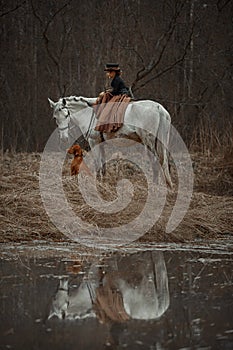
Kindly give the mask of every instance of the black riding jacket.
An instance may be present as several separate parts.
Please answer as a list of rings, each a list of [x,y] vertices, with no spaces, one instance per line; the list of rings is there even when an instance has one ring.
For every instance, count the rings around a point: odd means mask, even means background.
[[[112,89],[111,94],[114,95],[120,95],[127,94],[129,93],[128,89],[125,84],[121,77],[119,75],[115,75],[115,76],[112,81],[111,84]]]

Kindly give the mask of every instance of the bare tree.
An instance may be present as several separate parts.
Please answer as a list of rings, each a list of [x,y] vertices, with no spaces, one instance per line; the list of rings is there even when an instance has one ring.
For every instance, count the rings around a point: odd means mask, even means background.
[[[124,80],[132,87],[136,97],[154,99],[165,105],[172,115],[172,121],[188,143],[192,138],[192,133],[206,122],[210,126],[208,130],[215,128],[223,135],[232,114],[232,63],[231,59],[232,37],[232,23],[230,14],[233,9],[233,2],[226,0],[160,0],[153,2],[146,0],[113,0],[108,2],[92,0],[66,0],[43,2],[32,0],[16,1],[2,1],[0,13],[1,24],[0,35],[2,52],[0,69],[1,107],[3,111],[1,121],[1,147],[19,150],[42,150],[48,137],[55,126],[49,117],[50,110],[47,101],[47,96],[55,99],[65,95],[96,96],[105,86],[104,63],[111,61],[118,61],[122,67]]]

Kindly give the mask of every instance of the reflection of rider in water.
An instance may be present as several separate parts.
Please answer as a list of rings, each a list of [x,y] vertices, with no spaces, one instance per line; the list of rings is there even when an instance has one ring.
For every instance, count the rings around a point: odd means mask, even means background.
[[[98,266],[96,262],[92,264],[88,274],[88,278],[83,279],[78,288],[72,288],[69,292],[68,284],[65,280],[60,282],[60,286],[52,305],[48,319],[54,316],[65,319],[83,319],[89,317],[97,317],[101,323],[109,324],[118,323],[124,323],[130,319],[135,319],[146,320],[157,319],[162,316],[167,309],[169,304],[169,296],[168,281],[166,267],[162,252],[156,251],[133,254],[124,257],[116,255],[100,263],[106,268]]]
[[[115,260],[110,259],[108,268],[103,273],[101,269],[99,270],[100,276],[99,275],[100,282],[95,292],[96,296],[93,306],[96,315],[101,323],[117,322],[121,323],[131,319],[155,319],[160,317],[166,310],[169,304],[169,296],[167,276],[165,263],[161,252],[145,252],[138,254],[134,254],[130,256],[114,258]]]
[[[129,315],[126,312],[124,307],[122,294],[118,288],[113,278],[107,274],[105,277],[104,285],[101,280],[100,286],[96,290],[96,298],[93,305],[96,315],[101,323],[108,323],[109,321],[118,322],[122,322],[126,321],[130,319]]]

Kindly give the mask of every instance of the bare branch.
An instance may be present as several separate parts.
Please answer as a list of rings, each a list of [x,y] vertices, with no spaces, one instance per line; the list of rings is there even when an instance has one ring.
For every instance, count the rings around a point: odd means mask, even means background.
[[[177,19],[179,16],[186,2],[182,2],[179,7],[177,5],[176,11],[174,15],[169,24],[168,31],[161,35],[161,36],[157,41],[155,49],[156,55],[159,50],[160,50],[159,55],[152,58],[148,65],[141,68],[137,73],[136,77],[131,86],[133,91],[135,91],[136,85],[138,82],[150,74],[160,63],[172,35],[176,27],[177,23]],[[150,81],[154,79],[150,79],[149,81]],[[144,83],[143,86],[145,85]]]
[[[48,54],[48,55],[55,65],[58,66],[59,62],[59,58],[56,57],[50,49],[49,46],[49,42],[48,31],[51,24],[54,20],[57,15],[61,12],[70,4],[71,0],[69,1],[55,12],[51,17],[48,22],[47,22],[42,34],[45,44],[46,50]],[[34,0],[31,0],[31,4],[34,16],[38,19],[41,25],[43,24],[43,22],[39,15],[37,13],[34,6],[33,1]],[[63,52],[63,48],[62,47],[61,52]]]
[[[218,11],[221,12],[230,2],[231,4],[231,0],[227,0],[224,2],[220,0],[218,0],[217,5]]]
[[[39,21],[42,26],[43,22],[39,15],[37,13],[35,9],[33,0],[30,0],[32,11],[34,15]]]
[[[21,7],[23,7],[23,6],[26,2],[27,1],[23,1],[22,3],[11,9],[7,11],[0,14],[0,17],[3,17],[9,14],[10,13],[12,13],[16,11]]]
[[[187,54],[188,49],[190,45],[193,36],[193,32],[194,28],[192,26],[192,29],[190,33],[188,41],[187,40],[186,45],[183,53],[180,58],[179,58],[171,64],[165,68],[149,79],[148,79],[143,83],[141,85],[134,89],[134,91],[136,91],[143,87],[152,81],[156,79],[166,73],[172,69],[184,60],[184,59]]]

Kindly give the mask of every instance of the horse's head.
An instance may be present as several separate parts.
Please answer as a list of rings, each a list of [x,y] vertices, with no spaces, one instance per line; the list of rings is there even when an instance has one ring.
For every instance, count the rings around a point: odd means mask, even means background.
[[[48,99],[51,107],[53,108],[53,117],[56,121],[56,123],[58,127],[60,138],[62,140],[67,141],[68,139],[68,133],[70,118],[70,112],[67,106],[65,98],[60,98],[58,102],[53,102],[52,100]]]
[[[86,109],[86,108],[91,106],[95,103],[96,99],[97,98],[87,98],[80,96],[69,96],[71,97],[61,98],[57,101],[59,102],[54,102],[50,99],[48,99],[50,105],[53,109],[53,117],[56,121],[58,128],[61,141],[62,140],[67,141],[68,139],[69,124],[71,119],[71,114],[73,115],[72,116],[81,111]]]

